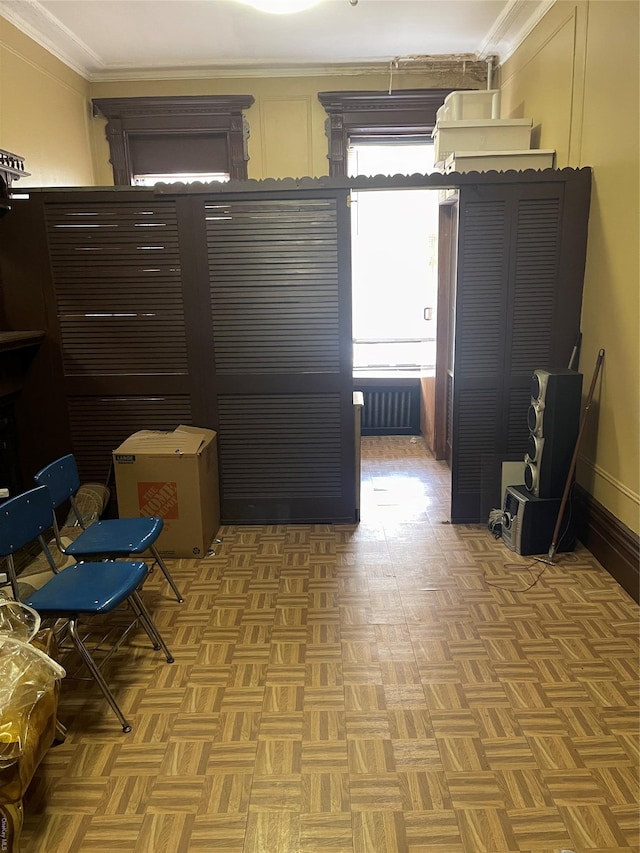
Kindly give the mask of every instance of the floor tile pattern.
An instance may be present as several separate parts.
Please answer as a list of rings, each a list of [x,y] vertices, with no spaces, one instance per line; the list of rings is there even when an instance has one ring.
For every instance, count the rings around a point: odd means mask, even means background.
[[[186,598],[182,606],[155,571],[143,593],[177,661],[169,666],[137,633],[109,664],[108,676],[134,729],[126,736],[93,685],[64,681],[59,715],[70,728],[66,742],[48,751],[25,799],[24,853],[449,853],[631,853],[639,850],[639,754],[638,607],[584,548],[560,556],[553,566],[513,554],[482,525],[448,524],[449,470],[430,456],[420,438],[364,438],[363,443],[362,520],[359,525],[223,526],[215,554],[200,561],[176,560],[170,567]]]

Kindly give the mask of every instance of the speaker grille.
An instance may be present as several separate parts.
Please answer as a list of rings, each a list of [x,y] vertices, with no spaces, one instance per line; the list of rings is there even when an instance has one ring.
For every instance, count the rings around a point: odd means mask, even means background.
[[[528,439],[524,475],[526,489],[537,498],[557,498],[562,494],[571,465],[572,455],[578,432],[581,399],[582,375],[569,369],[537,370],[533,374],[531,380],[531,402],[528,410],[527,421],[530,435]]]

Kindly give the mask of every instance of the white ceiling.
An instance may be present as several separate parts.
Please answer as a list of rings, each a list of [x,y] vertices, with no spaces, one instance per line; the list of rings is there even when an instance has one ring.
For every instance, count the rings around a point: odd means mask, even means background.
[[[270,15],[233,0],[0,0],[1,15],[90,81],[190,76],[243,76],[247,74],[326,73],[330,66],[347,70],[384,64],[387,68],[395,58],[403,68],[426,58],[451,56],[484,59],[493,55],[503,62],[555,0],[359,0],[353,7],[348,0],[322,0],[317,7],[291,15]]]

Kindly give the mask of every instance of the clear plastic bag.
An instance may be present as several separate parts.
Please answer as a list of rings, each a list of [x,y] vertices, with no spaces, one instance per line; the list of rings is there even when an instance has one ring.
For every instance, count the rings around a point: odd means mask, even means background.
[[[14,639],[29,642],[39,630],[41,622],[39,614],[32,608],[21,602],[0,595],[0,635],[6,635]]]
[[[28,643],[0,634],[0,768],[2,767],[4,750],[1,745],[12,744],[20,751],[22,747],[22,742],[28,735],[29,717],[44,693],[53,690],[55,682],[64,677],[65,671],[60,665],[39,649]]]
[[[30,642],[40,627],[40,618],[35,611],[19,602],[0,598],[0,803],[12,803],[20,800],[42,756],[54,739],[59,683],[66,673],[62,666]]]

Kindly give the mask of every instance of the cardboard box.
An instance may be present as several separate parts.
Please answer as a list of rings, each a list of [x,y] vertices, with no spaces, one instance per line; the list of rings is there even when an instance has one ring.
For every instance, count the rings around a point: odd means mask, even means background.
[[[453,152],[444,162],[444,173],[476,171],[481,172],[492,170],[498,171],[531,169],[538,170],[553,168],[555,149],[529,149],[528,150],[472,152]]]
[[[467,120],[438,122],[432,134],[434,141],[434,162],[444,161],[451,153],[486,151],[525,150],[530,148],[530,141],[532,126],[532,119],[491,119],[487,120]]]
[[[437,121],[455,121],[471,119],[499,119],[500,113],[501,91],[495,90],[471,90],[455,91],[446,96],[443,104],[437,111]]]
[[[217,443],[217,433],[212,430],[181,425],[171,432],[143,430],[128,437],[113,453],[119,517],[160,516],[164,521],[163,531],[156,544],[161,556],[199,558],[206,554],[220,525]]]

